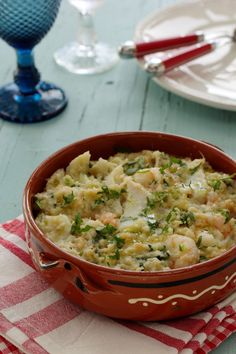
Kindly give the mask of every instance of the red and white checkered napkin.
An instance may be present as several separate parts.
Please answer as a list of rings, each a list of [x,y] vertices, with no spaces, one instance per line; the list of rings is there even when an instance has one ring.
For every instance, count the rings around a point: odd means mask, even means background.
[[[52,353],[57,354],[105,354],[109,353],[118,354],[139,354],[148,353],[189,354],[194,353],[201,354],[206,353],[215,348],[231,334],[236,331],[236,292],[224,301],[208,310],[193,316],[184,319],[168,321],[160,323],[155,322],[149,323],[118,321],[85,311],[67,301],[57,292],[48,285],[34,269],[26,246],[23,219],[21,217],[0,226],[0,352],[4,354],[24,352],[34,354]]]

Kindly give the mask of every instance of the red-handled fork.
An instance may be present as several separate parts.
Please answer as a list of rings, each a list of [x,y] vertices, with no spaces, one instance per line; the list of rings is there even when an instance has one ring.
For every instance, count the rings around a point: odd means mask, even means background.
[[[197,45],[197,46],[192,49],[183,52],[179,54],[173,56],[169,58],[162,59],[158,58],[153,58],[146,62],[145,66],[144,64],[144,69],[150,73],[156,74],[158,76],[162,75],[168,71],[180,66],[181,65],[207,54],[211,52],[220,45],[220,43],[215,41],[213,42],[209,42],[202,44]]]
[[[149,42],[136,43],[132,41],[127,41],[122,45],[120,46],[119,51],[119,55],[123,58],[138,58],[150,54],[157,52],[164,51],[185,46],[187,46],[201,42],[205,40],[205,35],[201,32],[197,32],[192,34],[181,36],[172,37],[164,39],[157,40]]]

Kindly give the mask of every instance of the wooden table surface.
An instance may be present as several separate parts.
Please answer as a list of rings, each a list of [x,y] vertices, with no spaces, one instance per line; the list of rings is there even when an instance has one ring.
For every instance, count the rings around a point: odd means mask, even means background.
[[[13,218],[21,213],[22,194],[24,186],[30,174],[38,164],[54,151],[70,143],[89,136],[101,133],[116,131],[145,130],[159,131],[180,134],[204,140],[219,146],[236,159],[236,113],[212,108],[188,101],[164,90],[159,87],[140,69],[135,61],[122,61],[110,71],[99,75],[89,76],[78,76],[67,73],[55,64],[52,57],[55,50],[76,36],[77,26],[77,13],[65,0],[62,4],[56,23],[48,35],[35,49],[36,61],[44,79],[50,80],[64,88],[69,100],[68,108],[58,117],[48,121],[31,125],[19,125],[0,120],[0,222]],[[95,20],[98,36],[105,41],[117,46],[126,39],[132,39],[136,24],[150,13],[169,4],[175,3],[176,0],[127,0],[123,1],[107,0],[101,8],[97,10]],[[0,41],[1,64],[0,69],[0,83],[4,84],[12,80],[13,71],[15,67],[15,58],[14,51],[2,41]],[[233,335],[213,353],[217,354],[236,354],[236,335]]]

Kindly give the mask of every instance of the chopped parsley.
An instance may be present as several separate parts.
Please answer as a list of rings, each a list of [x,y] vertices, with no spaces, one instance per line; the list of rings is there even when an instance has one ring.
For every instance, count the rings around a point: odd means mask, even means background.
[[[130,176],[136,173],[137,171],[145,168],[149,166],[147,166],[146,167],[145,162],[143,157],[141,157],[133,161],[129,161],[123,165],[123,169],[125,174],[129,176]]]
[[[196,245],[199,249],[201,247],[202,241],[202,236],[201,234],[196,242]]]
[[[150,252],[154,251],[154,249],[151,244],[148,244],[149,249],[149,253]]]
[[[105,200],[103,198],[99,198],[97,199],[96,199],[94,203],[95,203],[95,207],[101,205],[105,204]]]
[[[66,175],[64,178],[64,183],[66,186],[73,187],[75,186],[75,182],[71,176],[70,175]]]
[[[109,258],[115,260],[119,260],[120,258],[120,253],[119,249],[116,249],[115,253],[114,254],[109,256]]]
[[[205,256],[203,255],[200,255],[200,262],[204,262],[205,261],[209,259]]]
[[[185,212],[181,212],[180,217],[181,225],[186,225],[184,226],[190,227],[195,221],[195,217],[193,213],[191,212],[187,212],[183,211]]]
[[[75,218],[71,226],[71,231],[70,231],[72,235],[76,235],[81,233],[89,231],[89,230],[93,228],[89,225],[85,225],[84,227],[81,227],[82,223],[82,219],[80,214],[78,213],[75,217]]]
[[[229,210],[225,209],[221,209],[223,210],[219,210],[219,211],[223,216],[225,219],[224,225],[225,224],[230,220],[230,214]]]
[[[157,228],[159,226],[159,222],[155,219],[155,217],[148,216],[147,219],[147,223],[151,232],[154,232]]]
[[[166,221],[169,223],[170,221],[175,220],[178,213],[179,213],[179,209],[175,207],[174,208],[173,207],[169,213],[168,213],[166,217]]]
[[[228,185],[232,185],[233,179],[236,175],[236,173],[234,173],[224,178],[222,178],[223,182],[228,186]]]
[[[167,233],[169,232],[169,225],[168,224],[166,225],[162,228],[162,233],[166,234]]]
[[[63,207],[68,205],[72,203],[74,201],[75,197],[73,193],[73,192],[72,190],[71,194],[65,195],[63,195],[63,198],[64,202],[62,206],[63,206]]]
[[[168,251],[167,252],[167,248],[165,244],[161,249],[158,250],[163,254],[156,256],[157,259],[161,260],[165,260],[169,259],[170,255]]]
[[[165,170],[171,166],[170,163],[167,163],[163,165],[159,168],[160,173],[163,174],[165,173]]]
[[[125,240],[119,236],[118,235],[114,235],[114,239],[116,243],[116,244],[119,249],[122,248],[125,243]]]
[[[221,189],[220,188],[223,181],[227,186],[232,185],[233,179],[236,175],[236,173],[230,175],[229,176],[217,179],[213,179],[209,181],[208,180],[208,184],[213,188],[214,191]]]
[[[176,157],[172,156],[171,155],[170,160],[171,165],[175,163],[176,164],[180,165],[182,167],[187,165],[180,159]]]
[[[35,209],[40,209],[41,210],[42,209],[42,205],[41,204],[42,200],[36,197],[35,198],[34,203]]]
[[[113,235],[117,230],[117,228],[110,224],[108,224],[104,227],[99,229],[96,229],[96,234],[94,239],[95,241],[99,241],[101,239],[106,239],[109,235]]]
[[[167,200],[168,198],[168,193],[166,192],[153,192],[150,197],[147,197],[147,208],[149,209],[153,209],[158,205],[162,206]]]
[[[173,164],[177,164],[178,165],[181,167],[186,166],[186,164],[180,159],[176,157],[172,156],[169,158],[169,162],[167,162],[160,167],[159,170],[161,174],[164,174],[166,169],[170,168]]]
[[[179,249],[182,253],[185,249],[185,248],[184,244],[179,244]]]
[[[201,162],[196,166],[194,167],[189,169],[191,175],[195,174],[202,164],[202,162]]]
[[[119,198],[123,192],[124,193],[127,191],[124,189],[122,189],[119,191],[113,189],[109,189],[106,185],[104,185],[101,190],[96,194],[100,197],[95,200],[95,206],[98,206],[104,204],[109,200],[112,200],[119,199]]]
[[[212,187],[214,191],[219,190],[221,186],[221,180],[219,179],[213,179],[215,180],[211,180],[209,183],[211,187]]]

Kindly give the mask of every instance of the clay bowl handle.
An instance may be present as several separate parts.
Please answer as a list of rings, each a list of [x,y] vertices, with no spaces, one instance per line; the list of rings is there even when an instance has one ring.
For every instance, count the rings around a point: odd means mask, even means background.
[[[39,252],[34,259],[40,271],[51,273],[49,272],[58,272],[58,275],[68,271],[68,280],[74,282],[77,288],[86,293],[91,294],[97,294],[105,290],[98,287],[90,280],[86,276],[78,267],[64,259],[50,260],[44,252]]]

